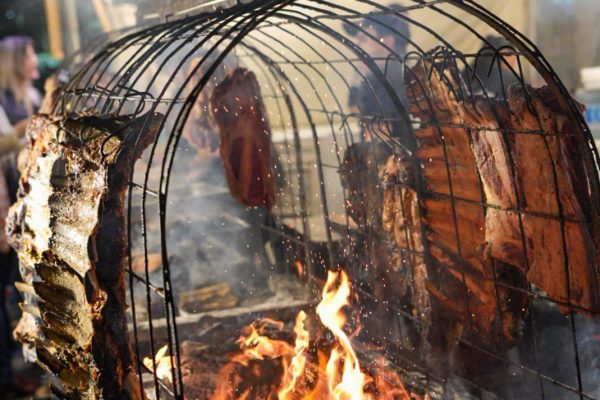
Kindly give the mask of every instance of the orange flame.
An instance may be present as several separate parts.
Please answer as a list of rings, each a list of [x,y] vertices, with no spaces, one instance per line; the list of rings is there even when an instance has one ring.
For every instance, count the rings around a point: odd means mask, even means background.
[[[308,331],[304,330],[304,322],[306,319],[306,315],[304,311],[300,311],[297,316],[294,331],[296,335],[294,353],[291,363],[291,367],[285,375],[282,384],[283,388],[278,393],[279,400],[285,400],[292,399],[292,395],[298,380],[303,375],[306,364],[306,353],[308,349],[310,336]]]
[[[154,371],[154,367],[156,364],[156,374],[159,379],[172,383],[172,369],[174,365],[175,361],[173,356],[165,356],[167,351],[168,345],[165,345],[157,351],[153,362],[152,358],[146,357],[144,358],[143,363],[150,371]]]
[[[322,300],[315,310],[323,325],[335,336],[335,344],[328,358],[324,351],[317,350],[317,378],[309,389],[306,384],[310,338],[310,333],[305,329],[306,315],[302,310],[297,316],[294,330],[295,336],[295,347],[285,341],[270,339],[266,334],[269,326],[281,331],[285,325],[281,322],[265,319],[254,321],[248,328],[248,334],[241,336],[238,340],[241,352],[232,358],[231,362],[220,371],[218,388],[212,397],[213,400],[244,399],[253,397],[248,388],[241,394],[236,386],[240,381],[232,378],[236,365],[249,366],[252,360],[280,359],[283,373],[279,384],[265,399],[292,400],[399,400],[420,399],[406,390],[397,374],[385,367],[385,362],[383,358],[371,375],[364,373],[350,339],[344,330],[347,319],[342,309],[350,305],[351,286],[347,274],[342,272],[328,272],[328,277],[322,293]],[[365,388],[373,382],[378,393],[366,393]],[[429,399],[427,395],[423,399]]]
[[[291,353],[290,345],[286,342],[277,340],[273,340],[263,335],[261,327],[258,331],[253,323],[250,327],[251,330],[249,335],[245,337],[243,336],[238,339],[243,352],[236,360],[238,362],[243,365],[247,365],[248,361],[253,360],[261,360],[265,358],[275,358],[286,355]],[[265,324],[272,324],[280,329],[283,329],[283,323],[281,322],[268,319],[263,319],[261,322]]]
[[[333,349],[326,369],[329,393],[334,400],[361,400],[365,398],[363,388],[368,376],[362,373],[358,359],[349,338],[343,330],[346,318],[342,311],[343,307],[348,306],[351,291],[348,277],[344,271],[340,273],[328,272],[328,278],[323,290],[322,300],[317,307],[316,311],[322,322],[333,334],[339,345]],[[339,279],[339,286],[336,290],[334,286]]]

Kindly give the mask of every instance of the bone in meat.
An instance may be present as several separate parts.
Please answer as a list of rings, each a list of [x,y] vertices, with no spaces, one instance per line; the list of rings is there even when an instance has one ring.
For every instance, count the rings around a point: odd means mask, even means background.
[[[430,204],[434,202],[437,208],[428,211],[428,228],[431,242],[459,254],[477,270],[483,273],[483,268],[477,248],[484,240],[483,234],[484,218],[482,208],[472,203],[482,201],[482,190],[478,175],[474,157],[470,149],[469,132],[462,127],[462,121],[455,92],[448,90],[448,85],[457,85],[452,75],[433,69],[429,75],[430,63],[421,63],[409,71],[408,78],[411,78],[407,93],[410,101],[409,112],[421,120],[422,126],[414,133],[419,139],[419,146],[416,153],[422,164],[426,188],[432,194]],[[456,226],[459,226],[460,238],[456,237]],[[456,200],[448,199],[451,193]]]
[[[420,320],[428,320],[431,312],[431,307],[426,285],[428,275],[424,259],[424,252],[419,204],[417,194],[411,185],[413,180],[412,161],[406,153],[398,149],[396,154],[389,157],[384,168],[380,171],[384,188],[382,222],[384,231],[391,237],[402,254],[400,266],[410,272],[409,280],[411,300],[416,316]],[[424,339],[428,335],[428,330],[423,326],[420,333]],[[396,285],[397,281],[391,284]]]
[[[598,289],[597,255],[589,223],[592,218],[589,188],[580,151],[581,136],[576,136],[577,127],[572,125],[562,110],[554,105],[553,96],[547,87],[535,89],[514,85],[508,89],[509,104],[511,109],[510,117],[505,123],[515,131],[512,140],[512,150],[523,190],[521,208],[526,211],[522,218],[523,229],[527,238],[527,265],[521,265],[527,272],[530,282],[546,292],[550,298],[573,304],[586,310],[595,311],[600,310],[600,296]],[[560,219],[564,219],[564,234]]]
[[[351,144],[347,149],[339,172],[342,185],[346,190],[346,207],[347,213],[357,225],[363,228],[375,227],[381,224],[381,208],[383,192],[379,176],[379,170],[391,154],[391,149],[383,142],[366,142]],[[366,186],[370,190],[365,190]]]

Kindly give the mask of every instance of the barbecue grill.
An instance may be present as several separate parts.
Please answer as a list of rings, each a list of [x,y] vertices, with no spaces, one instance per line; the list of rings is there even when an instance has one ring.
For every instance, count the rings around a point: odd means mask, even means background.
[[[597,242],[598,154],[579,107],[534,44],[472,0],[408,0],[395,9],[367,0],[259,0],[192,16],[171,16],[167,21],[133,33],[125,32],[90,59],[61,89],[52,114],[57,118],[83,114],[136,120],[123,142],[134,147],[160,114],[156,136],[138,160],[124,157],[131,165],[126,194],[125,233],[128,318],[126,330],[134,356],[135,386],[149,398],[210,398],[242,328],[266,316],[282,322],[291,336],[294,317],[300,309],[313,314],[329,271],[346,271],[354,287],[352,324],[363,326],[354,339],[359,357],[366,366],[379,362],[399,376],[409,392],[434,398],[600,399]],[[211,96],[228,75],[242,68],[256,75],[268,124],[275,197],[273,207],[246,207],[231,196],[211,119]],[[496,47],[471,26],[478,20],[506,43]],[[436,32],[436,20],[455,26],[456,35],[449,39]],[[510,241],[495,243],[493,228],[511,226]],[[64,125],[58,134],[76,136],[84,149],[91,138]],[[112,158],[110,139],[93,148]],[[64,375],[53,384],[60,397],[65,393]],[[383,39],[382,30],[403,47],[401,52]],[[562,178],[571,183],[572,197],[563,193]],[[383,201],[395,201],[392,215],[387,216]],[[435,164],[445,173],[433,185]],[[524,127],[522,114],[531,116],[535,126]],[[550,130],[547,120],[555,115],[562,119]],[[487,88],[493,78],[500,82],[498,90]],[[484,238],[472,247],[469,234]],[[159,358],[166,355],[168,362],[161,372]],[[535,193],[536,179],[546,194]],[[542,102],[552,113],[542,116]],[[106,376],[99,375],[99,386],[106,385]],[[526,154],[539,156],[529,164]],[[239,162],[240,152],[227,162]],[[332,338],[324,333],[320,344]]]

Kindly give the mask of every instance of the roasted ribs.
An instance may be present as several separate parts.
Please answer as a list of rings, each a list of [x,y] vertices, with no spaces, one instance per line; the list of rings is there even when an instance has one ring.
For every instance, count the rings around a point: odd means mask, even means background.
[[[424,248],[418,196],[414,186],[414,175],[412,158],[403,149],[398,148],[393,156],[389,157],[384,167],[379,171],[384,190],[383,199],[382,222],[383,231],[391,238],[397,250],[401,255],[399,269],[408,272],[409,279],[407,283],[409,287],[411,302],[414,310],[414,314],[419,321],[429,321],[431,314],[431,305],[427,291],[428,274],[424,258]],[[421,338],[426,339],[428,331],[425,323],[420,330]],[[390,285],[398,290],[396,285],[405,283],[401,280],[391,280]],[[395,264],[388,267],[393,273]],[[426,340],[422,340],[421,346],[425,346]]]
[[[485,113],[484,104],[464,102],[460,97],[460,80],[456,71],[441,68],[426,61],[421,61],[407,73],[410,113],[422,123],[415,133],[420,143],[416,154],[420,161],[425,181],[425,195],[422,201],[425,211],[423,220],[427,233],[427,246],[434,264],[427,285],[429,292],[446,311],[462,324],[469,339],[496,347],[509,348],[519,337],[527,297],[511,287],[523,288],[525,277],[518,271],[513,271],[492,257],[486,243],[489,226],[504,223],[502,218],[507,216],[483,205],[498,197],[508,202],[513,198],[511,182],[505,175],[503,144],[497,123]],[[491,189],[485,178],[487,173],[494,185]],[[479,126],[489,127],[489,130],[477,130]],[[472,115],[482,119],[472,121]]]
[[[17,284],[25,294],[24,314],[14,334],[23,344],[29,356],[55,375],[54,390],[61,398],[78,399],[141,399],[134,371],[134,361],[127,333],[126,319],[125,282],[126,239],[125,234],[124,199],[134,162],[155,138],[162,116],[148,113],[140,118],[83,116],[62,118],[36,115],[28,128],[30,143],[29,161],[21,179],[18,200],[10,211],[7,228],[11,243],[18,253],[23,273],[23,282]]]
[[[575,128],[554,101],[547,86],[536,89],[518,84],[510,85],[506,102],[482,96],[469,96],[454,66],[421,61],[407,72],[410,113],[422,123],[415,133],[419,141],[417,156],[420,160],[426,188],[423,204],[426,211],[423,221],[428,233],[428,246],[438,270],[428,283],[429,292],[466,327],[472,340],[494,345],[509,346],[517,339],[528,302],[526,290],[533,286],[545,292],[549,298],[585,311],[597,311],[599,307],[597,265],[593,235],[590,230],[591,209],[588,184],[579,151]]]
[[[353,247],[353,262],[358,263],[366,269],[375,283],[373,291],[381,308],[380,320],[384,329],[389,329],[389,322],[384,319],[389,315],[388,300],[393,298],[396,305],[404,307],[412,304],[414,313],[421,319],[429,319],[430,306],[426,288],[427,273],[423,257],[422,234],[416,192],[412,186],[413,172],[411,166],[411,159],[405,150],[390,143],[376,141],[351,144],[347,149],[339,172],[342,184],[346,193],[346,213],[358,227],[358,234]],[[422,329],[421,334],[425,337],[427,329]]]
[[[508,91],[510,111],[503,125],[517,132],[508,136],[516,171],[515,177],[520,193],[520,207],[523,211],[522,220],[522,229],[527,239],[514,246],[524,253],[511,263],[526,271],[531,283],[545,292],[552,299],[575,306],[581,310],[596,312],[600,311],[600,293],[598,289],[598,263],[592,231],[592,205],[590,201],[590,193],[579,145],[578,129],[554,102],[554,97],[547,87],[535,89],[514,84]],[[502,248],[504,239],[495,237],[497,243],[494,250]],[[509,263],[502,251],[492,251]],[[512,231],[520,231],[519,225],[514,220]]]
[[[254,73],[242,68],[237,68],[227,75],[225,79],[216,86],[211,96],[211,108],[220,132],[220,153],[225,167],[226,177],[230,190],[234,198],[249,207],[257,207],[262,206],[270,209],[275,201],[275,178],[272,166],[271,153],[271,132],[264,107],[259,84]]]

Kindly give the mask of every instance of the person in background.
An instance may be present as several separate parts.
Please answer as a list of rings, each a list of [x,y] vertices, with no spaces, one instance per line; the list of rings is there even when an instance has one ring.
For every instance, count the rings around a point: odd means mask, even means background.
[[[479,52],[477,59],[471,67],[471,71],[467,71],[468,75],[466,78],[471,80],[472,90],[475,92],[482,92],[481,85],[485,88],[486,93],[490,96],[501,99],[505,98],[507,88],[512,84],[519,81],[518,73],[520,74],[517,56],[513,54],[516,50],[512,46],[505,38],[495,35],[486,35],[484,45]],[[501,58],[497,57],[499,51]]]
[[[35,387],[21,381],[14,375],[11,367],[12,351],[14,344],[11,335],[11,320],[9,310],[17,309],[13,303],[17,291],[14,286],[18,273],[18,261],[15,253],[8,246],[4,232],[5,219],[10,205],[15,201],[18,182],[18,174],[15,161],[18,149],[22,146],[22,138],[30,118],[38,109],[42,97],[32,83],[39,78],[38,62],[32,39],[22,36],[10,36],[0,40],[0,219],[0,390],[6,398],[21,396],[31,391]]]
[[[357,38],[356,44],[372,59],[387,83],[383,82],[371,68],[361,78],[360,83],[352,88],[349,100],[349,107],[363,116],[363,133],[368,141],[373,134],[378,134],[373,130],[382,129],[392,136],[401,138],[404,134],[408,134],[407,121],[400,122],[406,114],[402,108],[407,109],[406,92],[404,80],[404,59],[410,39],[409,23],[401,16],[394,13],[380,13],[376,8],[372,16],[355,23],[346,22],[343,27],[349,35]],[[401,13],[402,7],[399,3],[386,6],[390,9]],[[375,126],[370,122],[379,121]],[[387,119],[387,124],[380,123]],[[396,99],[402,103],[397,105]]]

